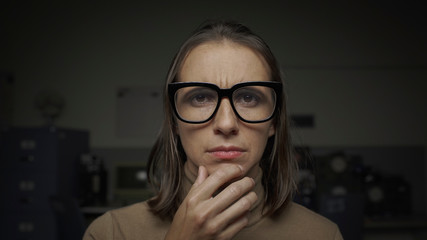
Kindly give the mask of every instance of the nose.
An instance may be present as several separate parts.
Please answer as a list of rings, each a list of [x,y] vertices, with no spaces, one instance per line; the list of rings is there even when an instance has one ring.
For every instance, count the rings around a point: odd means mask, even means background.
[[[221,99],[221,103],[217,112],[213,119],[213,123],[214,129],[215,134],[231,135],[235,135],[238,133],[239,129],[238,123],[239,119],[238,118],[235,114],[232,107],[230,101],[226,98]]]

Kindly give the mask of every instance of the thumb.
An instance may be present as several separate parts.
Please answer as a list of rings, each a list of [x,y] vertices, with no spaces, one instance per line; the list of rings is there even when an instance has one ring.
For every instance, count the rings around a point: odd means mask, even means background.
[[[197,179],[196,180],[193,186],[196,187],[200,185],[208,176],[208,174],[206,168],[203,166],[199,166]]]

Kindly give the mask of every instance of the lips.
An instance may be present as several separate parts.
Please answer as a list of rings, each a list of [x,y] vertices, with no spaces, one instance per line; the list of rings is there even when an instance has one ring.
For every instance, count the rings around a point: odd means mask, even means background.
[[[211,154],[215,157],[221,159],[234,159],[239,157],[244,154],[245,151],[242,149],[238,147],[232,146],[227,147],[225,146],[219,146],[221,147],[216,147],[208,150],[207,152]]]

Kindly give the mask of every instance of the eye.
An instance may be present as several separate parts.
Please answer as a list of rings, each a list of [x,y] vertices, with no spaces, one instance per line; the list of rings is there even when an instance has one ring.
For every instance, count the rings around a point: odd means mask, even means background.
[[[236,91],[233,97],[234,101],[234,104],[239,106],[242,107],[254,107],[258,105],[261,100],[260,94],[253,90],[249,89],[242,89],[237,91]]]
[[[256,101],[256,100],[255,96],[247,94],[247,95],[242,96],[242,101],[248,103]]]
[[[195,96],[192,99],[192,101],[197,103],[201,103],[209,101],[209,99],[213,98],[209,96],[204,94],[199,94]]]
[[[216,103],[217,96],[216,98],[216,92],[213,91],[209,89],[201,88],[200,88],[192,90],[187,97],[187,101],[191,106],[195,107],[199,107],[214,104]]]

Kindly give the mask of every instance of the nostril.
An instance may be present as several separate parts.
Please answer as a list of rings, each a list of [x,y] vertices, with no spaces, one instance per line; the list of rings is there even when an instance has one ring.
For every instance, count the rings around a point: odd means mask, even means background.
[[[215,128],[214,131],[214,133],[218,135],[221,134],[226,136],[237,135],[239,131],[236,129],[227,130],[226,128]]]

